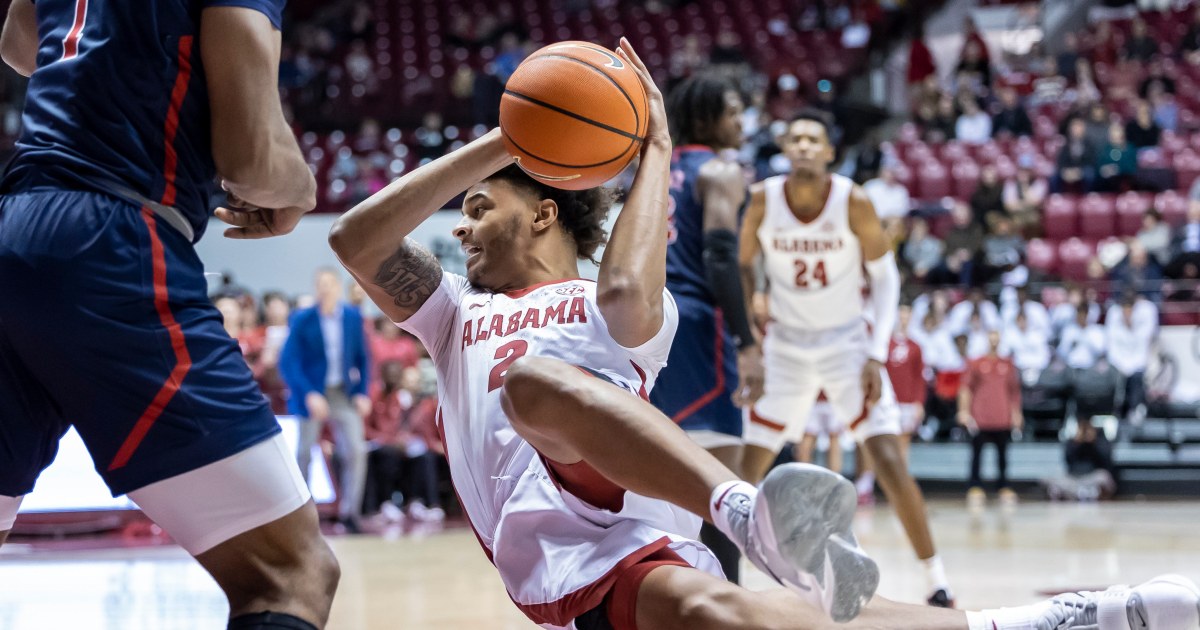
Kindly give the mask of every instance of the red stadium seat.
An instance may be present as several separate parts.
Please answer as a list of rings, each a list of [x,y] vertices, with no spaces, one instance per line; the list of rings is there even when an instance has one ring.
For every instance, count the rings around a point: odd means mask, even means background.
[[[1172,166],[1176,174],[1176,188],[1179,190],[1189,190],[1195,180],[1200,177],[1200,157],[1193,149],[1188,148],[1174,155],[1172,162]],[[1199,133],[1192,137],[1200,137]]]
[[[1185,222],[1188,202],[1186,197],[1175,191],[1165,191],[1156,195],[1154,202],[1154,207],[1162,216],[1167,223],[1173,226],[1180,226]]]
[[[1093,245],[1078,238],[1070,238],[1060,243],[1058,249],[1058,257],[1059,261],[1058,270],[1063,279],[1077,281],[1085,280],[1087,276],[1087,267],[1095,252]]]
[[[1062,239],[1074,236],[1078,230],[1078,218],[1075,198],[1059,194],[1053,194],[1048,197],[1043,205],[1043,215],[1042,219],[1043,233],[1047,238]]]
[[[1056,271],[1057,263],[1057,253],[1055,245],[1045,240],[1035,238],[1028,242],[1026,248],[1026,263],[1030,269],[1041,272],[1045,274],[1052,274]]]
[[[1077,206],[1079,218],[1080,236],[1091,239],[1098,239],[1114,235],[1116,231],[1116,218],[1113,197],[1096,193],[1092,193],[1085,196],[1083,200]]]
[[[1116,234],[1122,236],[1134,236],[1141,228],[1144,215],[1151,206],[1153,200],[1149,195],[1131,191],[1121,195],[1117,198],[1115,206],[1116,216]]]
[[[951,171],[953,182],[953,192],[954,196],[960,199],[967,199],[973,194],[979,183],[980,175],[980,169],[974,162],[967,159],[965,159],[956,163],[952,166]]]
[[[917,173],[917,182],[918,198],[925,199],[936,199],[950,195],[951,190],[949,177],[946,170],[939,162],[931,160],[920,167]]]

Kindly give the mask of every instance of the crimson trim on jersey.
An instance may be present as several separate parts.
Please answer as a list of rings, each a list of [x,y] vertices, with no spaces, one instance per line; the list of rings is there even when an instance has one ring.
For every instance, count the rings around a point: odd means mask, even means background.
[[[636,621],[636,603],[641,584],[653,570],[663,566],[678,566],[691,568],[692,566],[670,548],[666,547],[630,567],[618,577],[606,601],[606,612],[613,630],[639,630]]]
[[[701,152],[716,153],[710,146],[699,144],[688,144],[675,147],[673,151],[673,157],[677,157],[684,152]]]
[[[514,604],[529,618],[537,624],[546,624],[558,626],[568,626],[578,617],[600,605],[626,571],[653,555],[669,546],[671,540],[665,536],[627,555],[602,576],[590,584],[551,602],[535,604],[523,604],[514,600]]]
[[[808,225],[818,220],[823,216],[828,204],[834,188],[834,181],[831,175],[826,176],[827,188],[824,200],[822,202],[820,211],[810,219],[802,219],[796,215],[793,209],[791,200],[789,196],[787,184],[788,179],[785,179],[782,188],[783,195],[789,214],[798,222],[803,225]]]
[[[583,281],[594,282],[583,278],[566,278],[564,279],[552,280],[539,283],[520,289],[505,291],[503,294],[510,298],[519,298],[528,294],[537,289],[550,285],[576,281]]]
[[[78,44],[84,27],[86,23],[88,0],[76,0],[75,5],[74,20],[71,28],[63,41],[63,53],[59,61],[63,61],[74,59],[78,53]]]
[[[756,409],[752,406],[749,412],[749,416],[750,422],[766,427],[777,432],[781,432],[786,429],[786,425],[774,422],[764,418],[757,413]]]
[[[726,386],[724,368],[724,348],[722,330],[724,326],[722,311],[718,309],[714,312],[716,325],[715,336],[715,366],[716,382],[713,388],[672,416],[672,420],[678,425],[690,416],[709,404],[725,391]]]

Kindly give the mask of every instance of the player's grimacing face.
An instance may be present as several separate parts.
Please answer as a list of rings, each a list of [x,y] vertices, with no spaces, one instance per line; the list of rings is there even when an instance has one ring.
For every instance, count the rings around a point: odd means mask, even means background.
[[[813,120],[797,120],[789,125],[788,129],[780,138],[781,149],[797,172],[824,173],[833,158],[833,149],[824,126]]]
[[[521,229],[524,222],[532,222],[533,213],[528,211],[529,203],[525,195],[503,180],[488,180],[475,185],[468,189],[462,209],[463,216],[453,233],[460,242],[466,257],[465,263],[468,281],[477,286],[494,290],[505,288],[514,265],[521,264],[515,253],[523,250],[522,237],[528,230]]]

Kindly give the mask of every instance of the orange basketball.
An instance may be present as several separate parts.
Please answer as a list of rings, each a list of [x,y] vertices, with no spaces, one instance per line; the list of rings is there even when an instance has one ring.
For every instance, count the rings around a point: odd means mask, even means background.
[[[543,47],[521,63],[506,84],[500,107],[500,125],[505,145],[521,167],[535,179],[558,188],[580,190],[599,186],[618,174],[640,150],[647,128],[648,103],[644,88],[631,65],[608,49],[588,42],[567,41]]]

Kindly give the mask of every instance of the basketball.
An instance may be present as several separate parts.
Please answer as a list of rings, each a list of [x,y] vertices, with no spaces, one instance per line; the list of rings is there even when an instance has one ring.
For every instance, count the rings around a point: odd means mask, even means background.
[[[520,64],[506,84],[500,107],[500,125],[506,147],[528,174],[547,185],[570,190],[583,190],[601,185],[621,172],[640,150],[648,124],[648,105],[645,91],[633,67],[607,48],[584,41],[566,41],[541,48]]]

